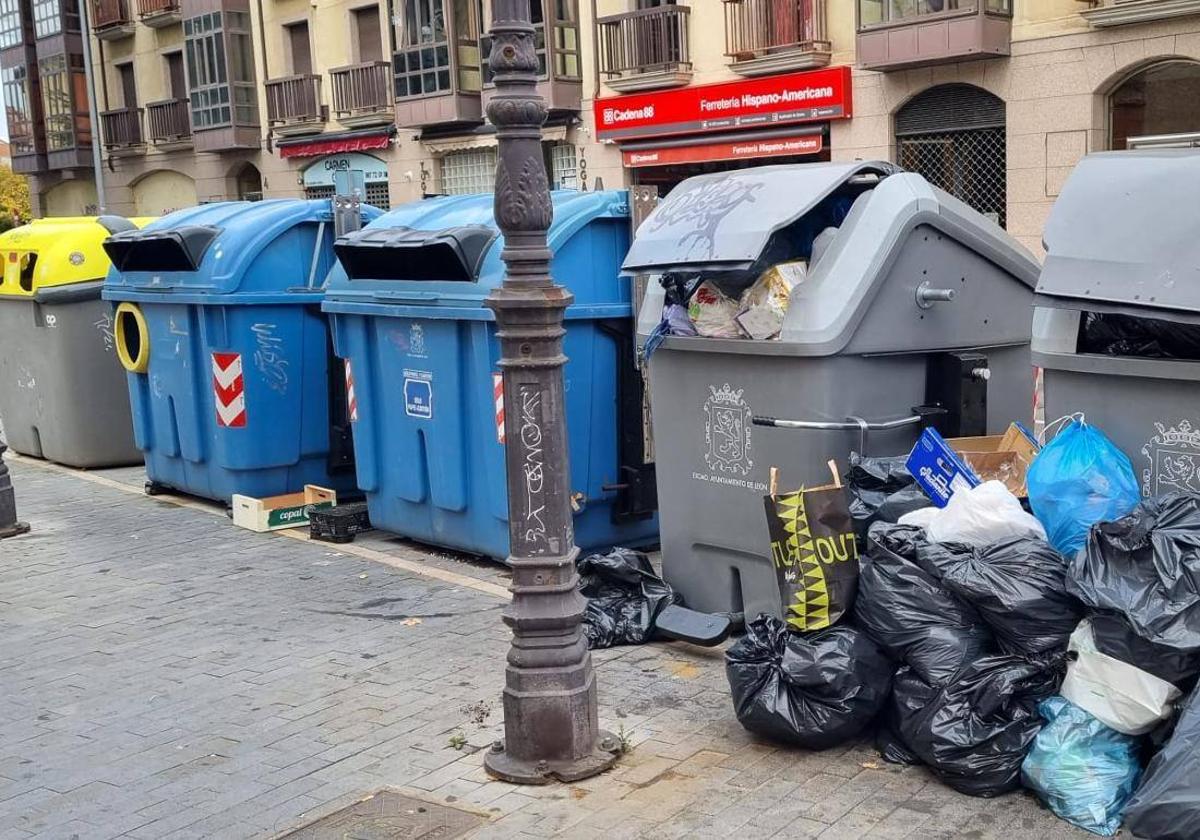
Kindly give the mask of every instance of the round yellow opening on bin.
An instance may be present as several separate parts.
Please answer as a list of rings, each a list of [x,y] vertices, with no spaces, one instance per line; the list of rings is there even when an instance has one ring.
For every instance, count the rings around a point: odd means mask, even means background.
[[[149,338],[147,325],[144,317],[137,305],[127,302],[121,302],[116,309],[114,327],[116,352],[123,367],[129,372],[142,374],[147,371],[149,359]]]

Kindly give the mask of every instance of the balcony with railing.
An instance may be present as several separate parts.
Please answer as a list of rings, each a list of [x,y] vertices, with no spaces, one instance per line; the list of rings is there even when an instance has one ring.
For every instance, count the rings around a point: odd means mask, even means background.
[[[142,118],[143,110],[139,108],[120,108],[99,113],[101,125],[104,148],[113,154],[144,151],[145,145],[142,129]]]
[[[189,113],[189,102],[184,99],[171,99],[146,104],[146,117],[147,139],[157,148],[166,150],[192,147],[192,132]]]
[[[265,85],[266,93],[268,122],[275,134],[285,136],[319,133],[328,119],[328,110],[321,100],[321,77],[314,74],[303,74],[268,80]]]
[[[666,5],[598,18],[600,68],[608,86],[622,92],[676,87],[688,84],[693,76],[689,48],[690,7],[682,5]]]
[[[129,0],[95,0],[91,3],[92,27],[96,37],[102,40],[115,40],[132,36],[134,29],[134,23],[129,6]]]
[[[1008,56],[1011,52],[1012,0],[858,0],[857,56],[860,67],[885,72],[948,63]]]
[[[1090,8],[1082,11],[1082,15],[1093,27],[1105,27],[1150,22],[1188,15],[1200,14],[1200,0],[1083,0],[1089,3]]]
[[[373,61],[331,69],[332,105],[335,119],[347,128],[363,128],[394,123],[395,115],[392,93],[392,65],[385,61]]]
[[[731,69],[743,76],[758,76],[816,68],[828,65],[832,53],[826,25],[826,0],[724,0],[726,47]]]
[[[138,16],[142,23],[153,28],[160,28],[172,25],[181,21],[181,15],[180,0],[137,0]]]

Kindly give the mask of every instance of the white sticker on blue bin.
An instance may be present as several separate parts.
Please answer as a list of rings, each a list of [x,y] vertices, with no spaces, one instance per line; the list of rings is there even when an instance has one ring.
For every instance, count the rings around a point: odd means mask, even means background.
[[[432,419],[432,376],[431,372],[405,369],[403,373],[404,377],[404,388],[405,410],[406,415],[422,419]]]

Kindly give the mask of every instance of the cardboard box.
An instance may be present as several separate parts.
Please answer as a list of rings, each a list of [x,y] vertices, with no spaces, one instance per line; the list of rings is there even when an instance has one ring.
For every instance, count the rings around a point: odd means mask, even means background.
[[[978,486],[982,481],[946,440],[934,428],[925,428],[909,455],[906,464],[911,474],[937,507],[944,507],[956,491]]]
[[[337,503],[335,491],[313,485],[306,485],[303,492],[282,495],[260,499],[234,494],[231,502],[234,525],[258,532],[265,532],[308,525],[309,521],[307,506],[312,505],[319,509],[334,507]]]
[[[957,438],[946,441],[978,477],[981,481],[1000,480],[1018,499],[1027,496],[1026,475],[1029,467],[1039,451],[1039,447],[1033,435],[1014,422],[1009,427],[1004,435],[997,436]]]

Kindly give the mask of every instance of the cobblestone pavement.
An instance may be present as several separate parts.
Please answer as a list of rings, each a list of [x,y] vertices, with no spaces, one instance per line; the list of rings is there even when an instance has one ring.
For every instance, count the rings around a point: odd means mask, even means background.
[[[962,796],[933,781],[925,770],[887,766],[866,743],[818,754],[777,748],[748,737],[732,715],[720,652],[672,643],[597,653],[602,726],[625,733],[635,747],[611,773],[574,785],[524,789],[486,779],[480,751],[500,732],[498,705],[508,630],[501,623],[504,569],[431,553],[380,535],[337,551],[334,547],[235,529],[217,509],[140,496],[137,470],[80,476],[19,460],[12,465],[20,512],[36,529],[31,536],[0,542],[0,838],[269,838],[386,786],[479,813],[490,820],[474,837],[648,837],[921,838],[925,840],[1089,837],[1052,817],[1025,793],[984,801]]]

